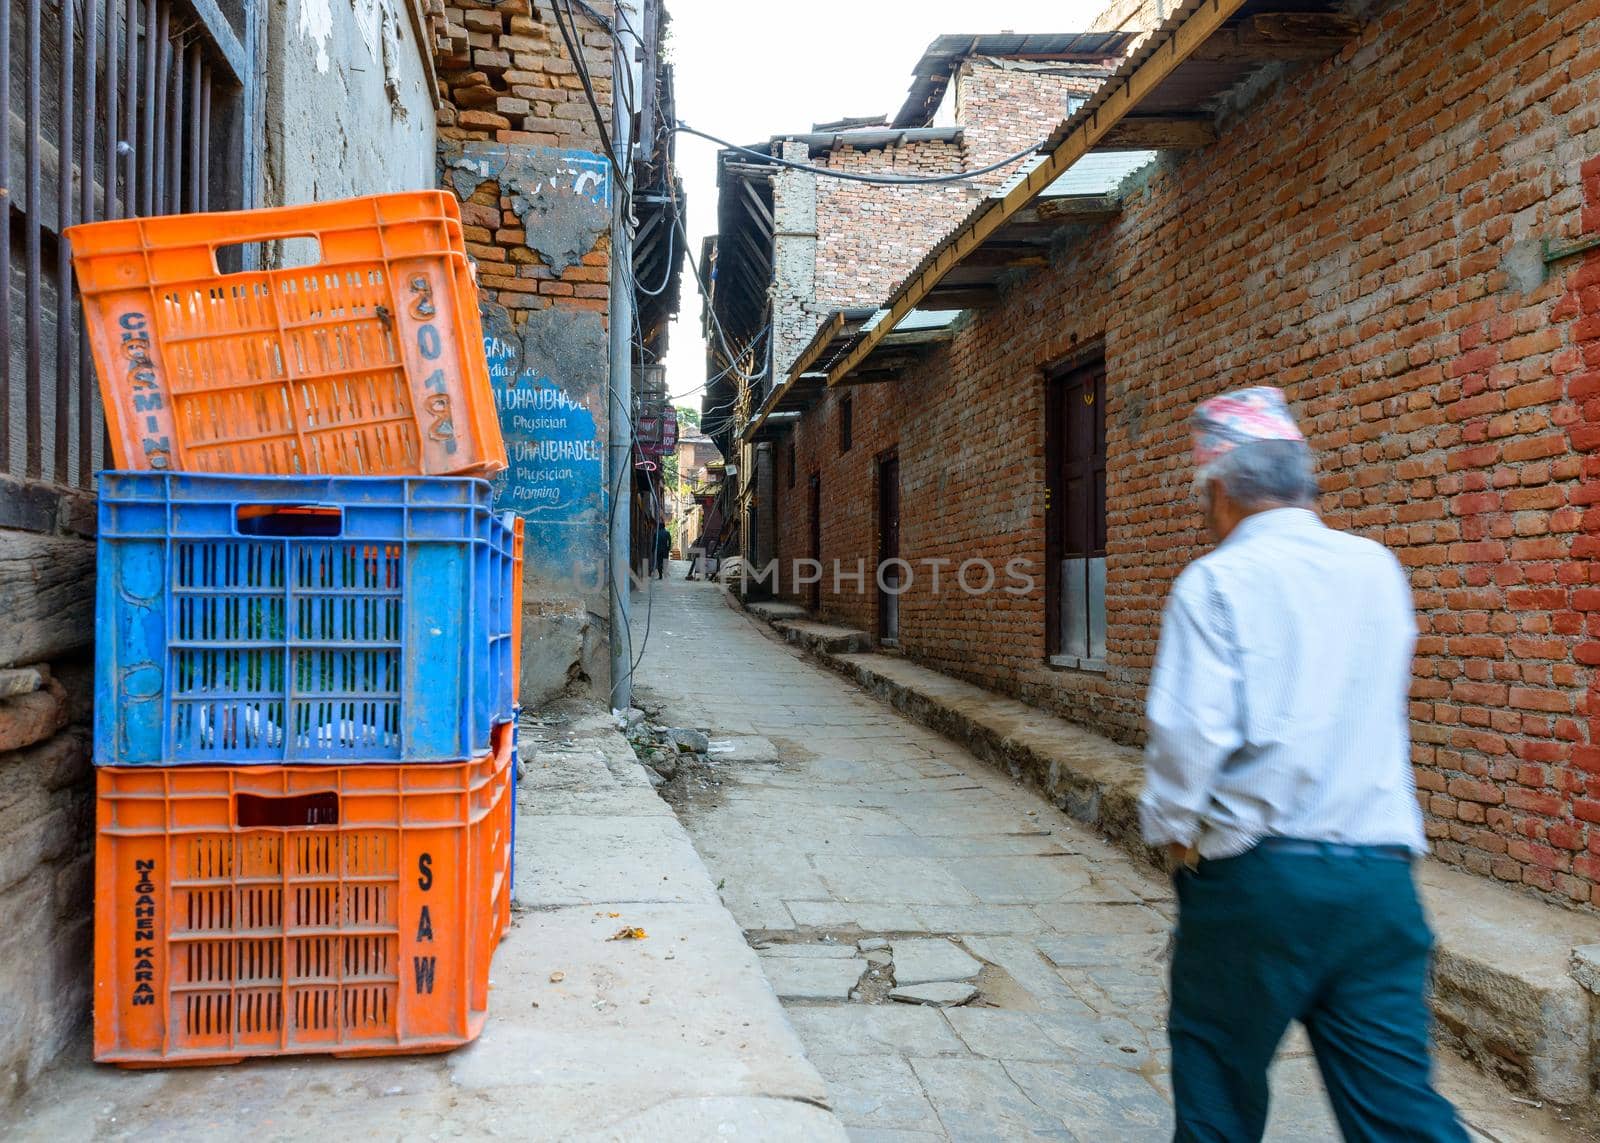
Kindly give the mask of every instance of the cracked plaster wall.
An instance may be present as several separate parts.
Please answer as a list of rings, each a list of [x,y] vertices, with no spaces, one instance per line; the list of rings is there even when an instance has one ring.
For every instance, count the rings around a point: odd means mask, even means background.
[[[270,205],[307,203],[382,192],[429,188],[434,185],[436,132],[430,72],[404,0],[290,0],[269,6],[265,82],[266,141],[265,204]]]
[[[497,503],[524,517],[524,632],[521,701],[530,707],[575,686],[603,692],[609,678],[605,639],[609,603],[607,466],[609,361],[606,323],[611,188],[606,160],[586,150],[446,139],[440,153],[441,182],[460,197],[467,248],[477,265],[482,298],[486,352],[511,468],[496,481]]]

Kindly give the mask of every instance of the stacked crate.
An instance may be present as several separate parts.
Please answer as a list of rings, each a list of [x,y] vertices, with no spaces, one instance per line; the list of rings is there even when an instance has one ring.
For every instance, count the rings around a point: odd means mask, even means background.
[[[475,286],[453,197],[433,191],[265,211],[111,221],[68,229],[117,470],[100,474],[95,743],[98,790],[95,981],[95,1058],[130,1066],[211,1062],[290,1053],[372,1054],[443,1050],[474,1039],[486,1018],[489,958],[509,919],[521,566],[521,521],[495,512],[486,478],[506,466],[484,358]],[[233,272],[235,246],[309,239],[317,245],[308,266]]]

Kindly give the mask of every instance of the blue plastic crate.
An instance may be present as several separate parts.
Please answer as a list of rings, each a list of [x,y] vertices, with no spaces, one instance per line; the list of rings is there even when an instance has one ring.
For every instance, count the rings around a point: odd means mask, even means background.
[[[94,762],[100,765],[460,761],[488,750],[492,726],[512,716],[511,667],[513,533],[510,516],[495,516],[488,482],[469,478],[294,477],[108,472],[100,475]]]

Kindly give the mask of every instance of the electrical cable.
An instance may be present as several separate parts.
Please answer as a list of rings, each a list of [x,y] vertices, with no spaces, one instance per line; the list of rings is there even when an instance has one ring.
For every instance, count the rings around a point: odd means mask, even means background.
[[[634,277],[634,284],[637,291],[647,296],[654,297],[663,294],[674,279],[672,260],[675,247],[676,227],[668,227],[666,257],[664,265],[664,275],[660,286],[655,289],[648,289]]]
[[[551,8],[560,34],[578,74],[592,113],[601,144],[619,180],[619,193],[622,187],[621,179],[626,170],[618,159],[588,74],[587,67],[577,43],[576,20],[572,21],[571,30],[562,15],[564,0],[553,0]],[[571,10],[569,5],[564,11],[571,18]]]
[[[715,375],[686,391],[669,397],[669,402],[675,403],[703,390],[716,383],[733,371],[737,368],[736,363],[726,366]],[[752,352],[771,331],[771,325],[767,324],[745,348],[745,353]],[[720,410],[732,406],[724,405],[713,407]]]
[[[586,96],[601,143],[612,168],[617,193],[622,196],[624,218],[630,214],[632,162],[625,164],[619,160],[596,95],[592,79],[580,48],[581,39],[569,0],[552,0],[552,13]],[[631,409],[626,408],[615,388],[607,382],[609,403],[629,427],[627,496],[632,497],[631,474],[635,454],[643,458],[636,417]],[[616,57],[626,62],[626,48],[613,25],[581,0],[577,2],[611,37]],[[628,79],[626,92],[613,82],[613,99],[621,99],[622,107],[631,117],[636,111],[631,67],[614,69]],[[613,525],[624,482],[619,480],[613,489],[609,480],[608,530]],[[643,655],[643,645],[638,660],[633,657],[632,632],[630,624],[625,634],[630,664],[629,680]],[[630,266],[618,266],[629,285],[637,290],[639,285]],[[607,577],[613,603],[621,602],[621,595],[614,577]],[[633,325],[636,340],[642,342],[642,332],[635,308]],[[632,31],[624,10],[619,6],[617,10]],[[655,504],[659,519],[661,507],[658,495]],[[649,615],[647,610],[646,644],[649,630]]]
[[[699,266],[693,259],[689,259],[689,264],[701,296],[708,304],[707,311],[712,319],[711,324],[725,360],[736,363],[742,355],[733,353],[726,334],[711,302],[711,291],[701,275]],[[672,195],[674,206],[674,223],[688,250],[693,245],[683,222],[681,210],[677,210],[676,192],[674,187]],[[740,371],[740,378],[747,384],[751,384],[765,376],[767,370],[765,366],[760,373],[752,375]]]
[[[774,165],[841,180],[880,185],[928,185],[966,181],[982,175],[994,172],[1038,153],[1047,140],[1043,140],[994,163],[977,169],[932,176],[908,176],[872,175],[836,170],[786,159],[742,146],[694,128],[680,120],[674,126],[675,131],[699,137]]]

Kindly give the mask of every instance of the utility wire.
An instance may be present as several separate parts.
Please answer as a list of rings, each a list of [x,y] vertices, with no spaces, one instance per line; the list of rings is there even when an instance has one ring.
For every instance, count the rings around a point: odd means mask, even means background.
[[[663,278],[659,287],[652,289],[646,287],[634,277],[634,282],[637,292],[653,297],[661,295],[671,283],[674,277],[672,261],[675,250],[676,232],[676,226],[669,226],[667,233],[667,244]]]
[[[985,167],[942,175],[918,176],[873,175],[842,171],[786,159],[736,144],[692,127],[680,120],[675,125],[674,130],[716,143],[725,148],[740,152],[774,165],[841,180],[880,185],[928,185],[966,181],[1001,169],[1037,153],[1046,141],[1042,141]]]
[[[579,77],[592,113],[602,146],[619,180],[625,172],[617,156],[594,91],[580,47],[575,19],[570,30],[567,21],[563,16],[563,0],[553,0],[551,7],[559,32]],[[565,10],[567,18],[571,18],[571,10],[569,6]],[[613,98],[619,98],[619,92],[613,87]]]

